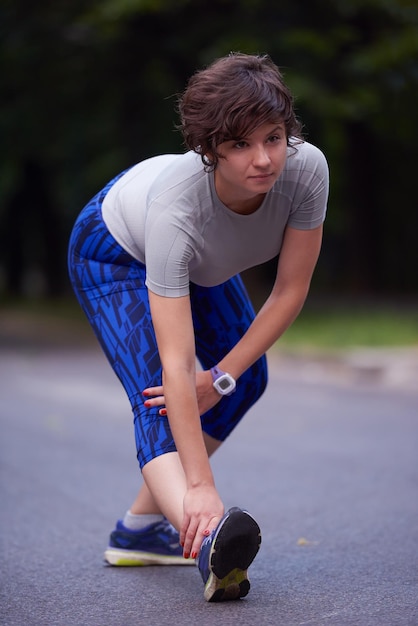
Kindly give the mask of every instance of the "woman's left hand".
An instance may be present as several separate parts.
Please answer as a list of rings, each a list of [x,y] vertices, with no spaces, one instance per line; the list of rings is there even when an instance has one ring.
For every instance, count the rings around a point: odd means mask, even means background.
[[[211,374],[209,370],[196,372],[196,391],[199,410],[199,414],[202,415],[218,403],[222,396],[214,389]],[[164,407],[159,410],[160,415],[166,415],[164,391],[162,385],[160,386],[147,388],[143,391],[143,395],[146,399],[143,404],[148,408],[159,406]]]

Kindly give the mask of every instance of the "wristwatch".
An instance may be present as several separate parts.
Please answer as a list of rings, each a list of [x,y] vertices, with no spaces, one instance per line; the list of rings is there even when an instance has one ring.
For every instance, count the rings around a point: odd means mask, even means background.
[[[210,369],[213,381],[213,386],[220,395],[231,395],[235,391],[236,387],[236,381],[230,374],[223,371],[216,366],[215,366]]]

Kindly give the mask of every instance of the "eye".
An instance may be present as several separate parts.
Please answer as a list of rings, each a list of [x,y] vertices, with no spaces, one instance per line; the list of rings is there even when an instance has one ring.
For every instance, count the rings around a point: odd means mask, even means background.
[[[234,143],[234,148],[240,150],[244,148],[248,145],[246,141],[242,140],[241,140]]]
[[[267,140],[268,143],[277,143],[281,141],[281,136],[276,134],[269,136]]]

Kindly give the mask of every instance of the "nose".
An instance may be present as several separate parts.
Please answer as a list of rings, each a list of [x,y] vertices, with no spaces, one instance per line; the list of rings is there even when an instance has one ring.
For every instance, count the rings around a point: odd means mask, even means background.
[[[254,166],[259,167],[267,167],[270,162],[270,158],[267,151],[265,146],[263,144],[255,146],[253,154],[253,162]]]

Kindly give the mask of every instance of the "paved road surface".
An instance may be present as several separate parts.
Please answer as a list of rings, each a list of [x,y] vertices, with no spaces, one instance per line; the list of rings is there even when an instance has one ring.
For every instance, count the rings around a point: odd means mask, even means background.
[[[418,392],[344,380],[328,374],[298,377],[297,368],[273,367],[268,392],[213,460],[218,486],[226,505],[247,506],[261,524],[264,542],[251,570],[252,591],[246,599],[234,603],[208,604],[203,601],[201,580],[195,568],[113,568],[103,565],[102,553],[115,520],[127,508],[140,480],[136,464],[130,410],[124,396],[101,354],[94,351],[7,350],[0,353],[1,583],[0,625],[9,626],[150,626],[186,624],[198,625],[369,626],[418,626]]]

